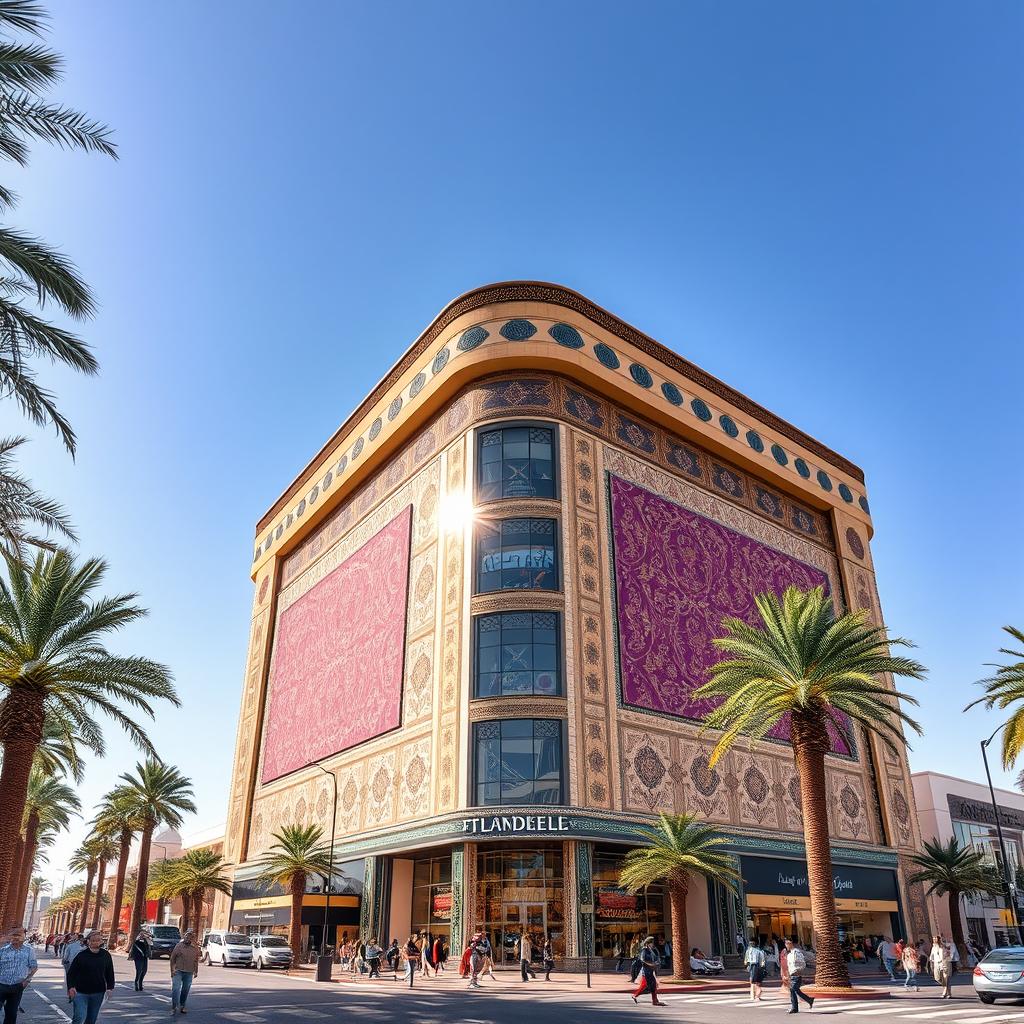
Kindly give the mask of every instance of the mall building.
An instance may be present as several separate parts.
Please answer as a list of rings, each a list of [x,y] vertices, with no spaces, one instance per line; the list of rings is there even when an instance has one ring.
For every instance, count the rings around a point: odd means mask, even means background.
[[[756,934],[811,938],[799,790],[784,722],[766,741],[737,748],[711,768],[712,736],[699,732],[705,706],[691,697],[717,655],[711,643],[725,615],[752,618],[754,594],[788,585],[825,586],[838,604],[882,621],[869,543],[873,531],[862,472],[853,463],[577,293],[548,283],[516,282],[479,288],[446,306],[258,522],[251,570],[254,596],[226,838],[226,854],[234,866],[234,896],[217,898],[216,926],[285,930],[290,912],[288,895],[256,885],[256,862],[287,823],[317,823],[333,838],[337,868],[330,893],[312,879],[302,913],[307,943],[351,935],[405,938],[411,930],[446,935],[454,951],[479,926],[507,960],[522,928],[550,937],[561,963],[572,969],[589,948],[605,957],[633,935],[669,933],[665,892],[624,893],[617,885],[621,859],[659,812],[692,812],[720,826],[743,872],[738,894],[713,883],[690,891],[690,941],[708,953],[734,954],[741,939]],[[921,887],[907,885],[908,857],[920,844],[907,760],[859,732],[836,729],[827,768],[836,892],[843,935],[927,933],[928,911]],[[342,359],[314,377],[319,402],[344,368]]]

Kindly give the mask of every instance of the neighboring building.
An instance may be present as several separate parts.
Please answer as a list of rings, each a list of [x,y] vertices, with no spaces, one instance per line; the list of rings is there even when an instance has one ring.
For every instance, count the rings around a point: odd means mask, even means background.
[[[255,589],[225,848],[236,869],[234,899],[216,903],[216,926],[286,928],[290,912],[288,895],[259,889],[254,862],[287,822],[318,823],[330,837],[336,784],[335,859],[328,940],[358,930],[387,939],[423,930],[447,935],[456,954],[472,928],[485,927],[505,960],[521,928],[547,934],[572,968],[589,946],[604,957],[633,934],[669,932],[664,892],[627,895],[616,887],[622,857],[656,813],[691,811],[721,826],[742,864],[745,886],[737,899],[719,886],[696,887],[688,899],[690,940],[707,951],[735,953],[738,934],[810,936],[798,782],[785,736],[734,750],[713,770],[691,693],[717,655],[710,642],[726,613],[751,617],[753,592],[792,584],[826,586],[839,601],[882,621],[869,546],[872,529],[862,472],[850,462],[583,297],[559,286],[524,282],[484,287],[455,300],[437,317],[259,522],[251,571]],[[827,769],[841,929],[845,936],[928,931],[923,891],[906,883],[907,855],[920,845],[906,759],[874,741],[837,729]],[[312,883],[303,910],[305,939],[319,945],[326,898]],[[336,365],[309,367],[319,382],[346,371],[340,353]]]
[[[33,909],[33,898],[30,893],[26,903],[24,920],[26,928],[30,931],[36,930],[49,907],[51,900],[51,896],[41,894],[35,907]]]
[[[914,772],[912,778],[921,836],[927,840],[936,838],[945,843],[955,837],[961,846],[972,847],[982,853],[1002,873],[1003,859],[999,843],[991,795],[987,784],[968,781],[935,772]],[[1017,931],[1013,913],[1005,897],[963,899],[961,905],[965,930],[973,942],[990,947],[1017,943]],[[1024,921],[1024,820],[1024,794],[996,788],[995,793],[1010,876],[1013,880],[1018,906],[1018,921]],[[950,934],[948,896],[928,896],[931,912],[937,928],[946,935]]]

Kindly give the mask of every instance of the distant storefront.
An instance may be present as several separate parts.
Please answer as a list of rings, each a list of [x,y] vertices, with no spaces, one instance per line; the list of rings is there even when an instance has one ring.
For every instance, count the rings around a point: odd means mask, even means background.
[[[808,944],[812,943],[811,907],[805,860],[744,856],[740,859],[747,913],[747,939],[790,938]],[[833,882],[840,939],[854,941],[870,935],[904,936],[905,932],[901,919],[896,872],[892,869],[840,864],[833,864]]]

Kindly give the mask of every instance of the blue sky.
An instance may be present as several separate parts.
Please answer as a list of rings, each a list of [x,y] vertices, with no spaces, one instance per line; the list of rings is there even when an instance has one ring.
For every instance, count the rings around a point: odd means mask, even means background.
[[[87,331],[103,367],[98,380],[46,371],[81,439],[77,462],[3,406],[3,430],[33,434],[27,471],[73,511],[85,551],[109,558],[111,589],[139,590],[153,614],[118,642],[171,664],[186,706],[161,712],[154,731],[161,753],[194,778],[201,812],[185,831],[224,820],[251,597],[250,566],[254,522],[442,305],[477,284],[512,278],[551,279],[579,290],[865,467],[877,534],[872,545],[888,625],[916,641],[931,678],[917,689],[926,736],[915,743],[913,766],[979,778],[978,742],[999,720],[961,709],[1000,644],[1003,623],[1023,624],[1019,413],[1024,149],[1019,128],[1024,10],[1019,3],[406,3],[133,2],[53,0],[53,44],[69,58],[63,97],[115,126],[121,161],[38,149],[29,172],[5,171],[24,199],[11,221],[67,249],[94,287],[102,308]],[[111,727],[109,760],[91,766],[81,794],[89,806],[136,757]]]

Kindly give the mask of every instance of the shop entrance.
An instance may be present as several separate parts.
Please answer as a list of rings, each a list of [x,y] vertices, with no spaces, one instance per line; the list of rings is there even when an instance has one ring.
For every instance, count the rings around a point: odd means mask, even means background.
[[[532,941],[532,959],[539,960],[547,930],[547,920],[546,905],[542,903],[515,902],[503,904],[502,929],[499,964],[505,966],[517,966],[519,961],[518,941],[525,928]]]

